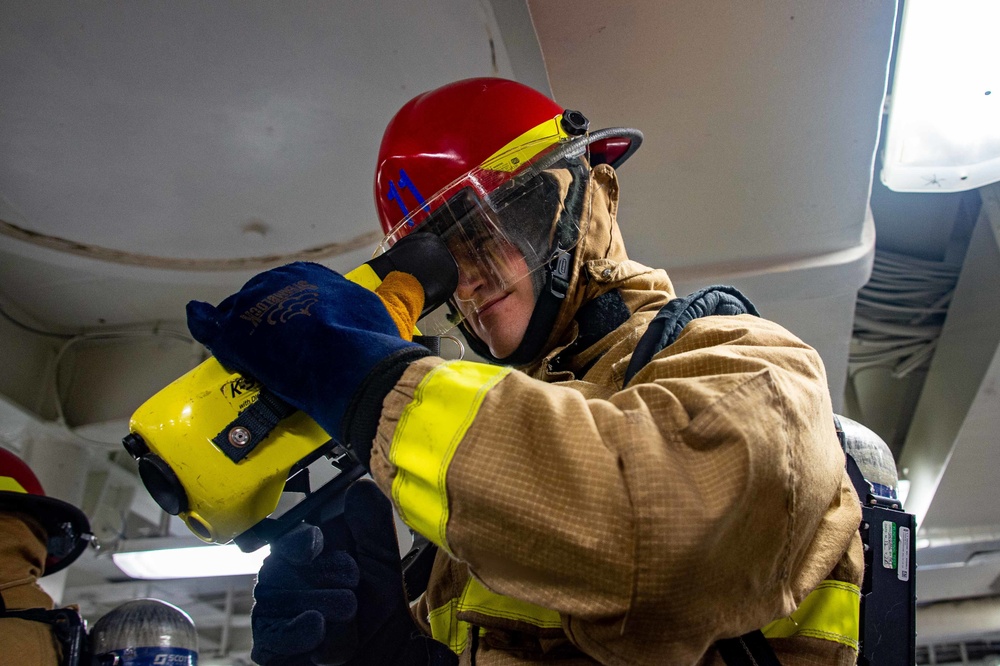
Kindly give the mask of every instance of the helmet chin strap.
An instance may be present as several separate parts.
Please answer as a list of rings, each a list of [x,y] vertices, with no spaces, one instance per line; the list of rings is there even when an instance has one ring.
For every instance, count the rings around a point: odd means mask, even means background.
[[[551,332],[565,295],[565,290],[559,297],[553,287],[563,281],[554,277],[552,268],[548,265],[544,270],[546,277],[542,291],[538,296],[527,327],[519,345],[511,354],[503,358],[494,356],[488,346],[473,333],[467,323],[463,321],[460,329],[471,349],[484,358],[492,362],[505,365],[524,366],[532,363],[543,355],[543,347]],[[561,251],[561,255],[567,258],[571,264],[574,250]]]

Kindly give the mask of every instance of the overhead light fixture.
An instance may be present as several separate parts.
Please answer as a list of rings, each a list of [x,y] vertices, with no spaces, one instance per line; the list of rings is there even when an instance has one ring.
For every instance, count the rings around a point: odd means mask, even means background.
[[[221,545],[207,544],[193,537],[160,537],[162,538],[127,540],[121,550],[111,555],[116,566],[129,577],[139,579],[169,579],[257,574],[270,549],[266,546],[251,553],[244,553],[234,544]]]
[[[1000,42],[995,34],[1000,21],[1000,3],[995,0],[905,0],[888,111],[888,124],[883,154],[882,181],[889,189],[906,192],[952,192],[973,189],[1000,180]]]

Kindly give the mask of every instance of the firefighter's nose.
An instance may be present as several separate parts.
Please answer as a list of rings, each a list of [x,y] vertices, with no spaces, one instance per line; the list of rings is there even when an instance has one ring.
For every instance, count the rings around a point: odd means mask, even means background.
[[[458,285],[455,291],[455,297],[461,301],[467,301],[473,299],[477,291],[483,287],[485,282],[480,271],[473,267],[459,266]]]

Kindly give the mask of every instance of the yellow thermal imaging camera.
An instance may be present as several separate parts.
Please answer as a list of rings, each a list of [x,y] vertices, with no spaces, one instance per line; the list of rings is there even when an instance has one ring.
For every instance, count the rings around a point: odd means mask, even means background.
[[[287,405],[254,380],[227,370],[211,357],[152,396],[134,412],[123,446],[138,462],[141,480],[163,510],[181,518],[193,533],[206,542],[223,543],[233,541],[248,553],[280,536],[300,522],[337,510],[337,500],[348,485],[365,473],[363,467],[309,416]],[[449,298],[457,286],[457,268],[443,241],[431,233],[414,233],[394,244],[391,249],[344,276],[365,288],[375,290],[392,270],[414,275],[424,289],[425,304],[421,315],[430,312]],[[319,461],[332,470],[332,477],[316,489],[310,481],[310,466]],[[276,512],[284,495],[295,494],[298,501],[283,512]]]

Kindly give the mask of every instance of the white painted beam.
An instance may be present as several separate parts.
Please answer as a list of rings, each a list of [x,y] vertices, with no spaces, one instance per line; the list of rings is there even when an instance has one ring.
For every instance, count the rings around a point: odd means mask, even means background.
[[[939,603],[919,608],[917,614],[917,645],[923,645],[982,640],[987,637],[1000,637],[1000,597],[990,597],[956,602]]]

